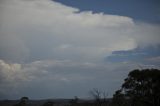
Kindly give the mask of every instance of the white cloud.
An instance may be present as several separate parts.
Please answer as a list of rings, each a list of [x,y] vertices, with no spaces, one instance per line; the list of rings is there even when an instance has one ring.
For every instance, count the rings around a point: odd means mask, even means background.
[[[27,75],[26,74],[22,69],[22,68],[21,64],[9,64],[5,62],[2,60],[0,60],[0,95],[3,95],[1,94],[6,95],[7,93],[7,95],[11,94],[12,96],[12,93],[11,93],[13,89],[14,89],[15,94],[17,92],[17,88],[22,86],[24,84],[22,83],[27,81],[29,76]],[[9,91],[10,93],[8,93]]]
[[[58,59],[69,59],[81,61],[91,61],[95,60],[102,59],[114,51],[123,50],[130,50],[135,48],[138,46],[142,46],[155,45],[159,44],[159,26],[152,25],[148,24],[140,24],[142,23],[135,24],[131,18],[122,16],[113,15],[109,15],[101,13],[93,13],[90,11],[79,12],[79,9],[70,7],[50,0],[2,0],[0,6],[0,13],[2,14],[0,22],[1,26],[0,31],[0,45],[1,53],[0,57],[5,60],[9,61],[8,60],[16,62],[21,62],[25,60],[29,60],[32,61],[49,58]]]
[[[13,80],[13,82],[17,82],[14,80],[20,80],[18,79],[23,80],[25,80],[25,77],[22,75],[21,77],[21,72],[22,74],[21,69],[21,65],[19,64],[8,64],[6,63],[2,60],[0,60],[0,69],[1,75],[0,73],[1,77],[0,75],[1,81],[1,82],[5,81],[6,82],[11,82],[11,84]]]
[[[120,50],[129,50],[135,48],[137,45],[134,39],[129,35],[131,28],[135,25],[131,18],[126,17],[122,16],[110,15],[106,15],[102,13],[98,13],[94,14],[90,11],[79,12],[79,10],[75,8],[69,7],[53,1],[47,0],[35,0],[31,1],[23,0],[6,0],[1,2],[0,6],[2,17],[0,21],[1,25],[1,31],[0,36],[3,41],[0,48],[3,49],[1,54],[2,54],[3,59],[7,60],[22,61],[25,59],[30,57],[32,59],[37,53],[37,58],[46,57],[49,53],[49,56],[54,58],[61,59],[69,59],[71,58],[77,60],[81,59],[86,61],[86,59],[90,59],[94,60],[100,58],[102,58],[109,54],[113,51]],[[9,54],[4,54],[7,52]]]
[[[160,41],[160,34],[159,36],[160,32],[160,26],[159,24],[155,24],[141,23],[137,23],[133,30],[132,36],[136,41],[139,47],[155,46],[155,47],[159,45],[160,44],[159,39]]]

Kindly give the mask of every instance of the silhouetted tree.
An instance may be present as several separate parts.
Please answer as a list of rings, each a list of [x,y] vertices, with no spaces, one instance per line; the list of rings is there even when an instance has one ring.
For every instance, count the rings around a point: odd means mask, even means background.
[[[125,106],[126,105],[126,101],[125,96],[122,92],[122,90],[117,90],[113,96],[113,101],[114,105],[119,106]]]
[[[92,97],[96,100],[100,100],[101,98],[101,91],[100,91],[96,88],[95,88],[89,92]]]
[[[21,98],[19,103],[13,106],[27,106],[27,101],[30,99],[27,97],[23,97]]]
[[[103,102],[107,102],[108,92],[107,94],[104,90],[104,92],[102,92],[102,95],[103,97],[102,96]]]
[[[128,100],[130,100],[132,106],[160,106],[160,70],[156,69],[146,69],[140,70],[136,69],[138,70],[134,70],[129,73],[128,76],[124,81],[125,81],[122,86],[122,90],[117,94],[116,95],[114,98],[118,96],[119,95],[123,94],[123,99]]]
[[[108,95],[106,92],[103,92],[99,90],[96,88],[95,88],[89,92],[91,96],[92,96],[95,101],[95,103],[97,106],[101,106],[103,102],[104,103],[107,102],[106,99]]]

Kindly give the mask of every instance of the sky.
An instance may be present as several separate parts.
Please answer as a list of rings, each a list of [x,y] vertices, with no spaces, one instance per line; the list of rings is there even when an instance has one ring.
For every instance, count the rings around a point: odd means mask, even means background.
[[[115,91],[118,90],[129,72],[133,70],[133,69],[156,68],[160,69],[160,0],[77,0],[0,0],[0,99],[18,99],[23,96],[27,96],[32,99],[57,98],[72,98],[75,96],[82,98],[91,98],[89,91],[95,88],[108,93],[108,97],[112,97]]]

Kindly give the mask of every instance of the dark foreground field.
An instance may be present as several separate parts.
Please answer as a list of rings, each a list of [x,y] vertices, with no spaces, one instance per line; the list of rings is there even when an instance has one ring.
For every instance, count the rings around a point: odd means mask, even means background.
[[[49,100],[29,100],[25,106],[97,106],[98,104],[96,105],[94,101],[95,100],[79,100],[76,102],[75,103],[73,99],[51,99]],[[0,106],[18,106],[20,105],[16,105],[21,101],[19,100],[0,100]],[[109,106],[109,104],[111,101],[111,99],[107,99],[105,105],[103,102],[102,106]]]

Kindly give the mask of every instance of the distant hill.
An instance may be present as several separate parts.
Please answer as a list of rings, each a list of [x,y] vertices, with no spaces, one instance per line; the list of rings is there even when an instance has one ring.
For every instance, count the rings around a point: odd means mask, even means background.
[[[29,100],[27,104],[27,106],[42,106],[45,102],[49,101],[54,102],[56,106],[65,106],[70,104],[70,101],[73,99],[45,99],[43,100]],[[19,103],[20,100],[0,100],[0,106],[14,106],[15,104]],[[78,103],[92,103],[95,101],[93,100],[80,99],[79,98]],[[107,101],[111,101],[111,99],[107,99]]]

